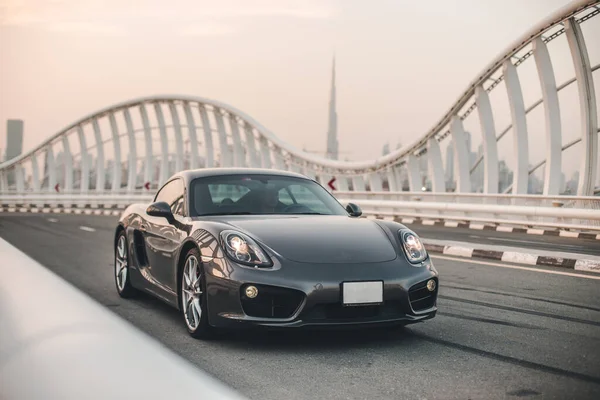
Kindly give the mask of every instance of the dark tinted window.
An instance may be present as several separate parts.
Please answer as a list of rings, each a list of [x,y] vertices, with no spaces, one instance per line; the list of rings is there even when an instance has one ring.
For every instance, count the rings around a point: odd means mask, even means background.
[[[176,179],[169,182],[163,186],[156,196],[155,201],[163,201],[170,205],[172,210],[173,214],[184,215],[184,190],[183,183],[181,179]]]
[[[203,215],[216,214],[220,215],[235,214],[308,214],[347,215],[345,209],[322,187],[313,181],[306,179],[294,177],[271,175],[225,175],[194,179],[190,185],[191,196],[190,215]]]

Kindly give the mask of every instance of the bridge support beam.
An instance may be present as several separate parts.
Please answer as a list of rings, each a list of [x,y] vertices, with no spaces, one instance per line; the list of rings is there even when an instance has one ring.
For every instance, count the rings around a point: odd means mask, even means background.
[[[273,156],[274,160],[275,168],[279,170],[286,170],[286,166],[285,161],[283,157],[282,150],[281,148],[274,147],[273,150]]]
[[[257,154],[256,146],[256,142],[252,127],[249,123],[245,122],[244,125],[245,137],[247,157],[247,161],[248,165],[252,168],[259,168],[261,164],[260,165],[260,160]]]
[[[198,162],[199,158],[198,149],[199,145],[197,137],[196,127],[191,108],[189,102],[185,101],[183,104],[184,113],[186,117],[190,147],[190,160],[189,169],[197,169],[199,165]]]
[[[484,175],[484,193],[493,194],[498,193],[498,184],[499,180],[498,169],[498,154],[496,137],[494,120],[491,105],[487,91],[482,86],[478,86],[475,91],[476,102],[478,111],[482,134],[484,163],[485,168]]]
[[[224,112],[220,108],[216,108],[212,111],[216,121],[219,138],[220,156],[220,167],[233,167],[232,152],[228,144],[226,131],[222,113]]]
[[[56,166],[53,149],[53,145],[49,144],[46,149],[46,162],[45,164],[47,168],[48,178],[48,191],[52,193],[55,191],[56,181]]]
[[[372,172],[369,176],[369,180],[370,190],[372,192],[379,192],[383,191],[381,175],[380,174],[376,172]]]
[[[271,168],[272,164],[270,154],[270,149],[267,141],[263,136],[259,139],[260,141],[261,166],[263,168]]]
[[[229,122],[232,138],[233,143],[234,161],[234,166],[239,167],[243,167],[245,164],[245,157],[242,145],[238,123],[236,116],[232,114],[229,114]]]
[[[90,169],[89,160],[85,135],[82,126],[78,124],[77,131],[80,147],[81,176],[80,183],[80,191],[82,194],[89,192],[89,173]],[[32,159],[35,158],[35,154]]]
[[[96,161],[96,192],[103,192],[105,189],[105,180],[104,157],[104,147],[100,127],[97,118],[92,119],[92,125],[95,139],[96,143],[96,150],[97,154]]]
[[[466,136],[462,122],[459,116],[454,116],[451,121],[450,128],[455,161],[454,166],[456,174],[456,192],[461,193],[467,193],[471,192],[470,169],[470,156],[466,141]]]
[[[20,165],[15,165],[14,170],[14,172],[16,187],[17,192],[22,193],[23,193],[25,189],[24,176],[24,172],[25,172],[24,168]]]
[[[513,173],[512,194],[527,194],[528,190],[528,178],[529,174],[528,167],[528,136],[526,114],[521,86],[516,68],[509,59],[503,64],[503,72],[509,103],[512,121],[514,161],[513,168]]]
[[[542,38],[538,37],[533,42],[533,53],[541,85],[545,112],[546,138],[546,158],[544,188],[544,195],[555,195],[559,194],[561,178],[561,157],[562,147],[560,110],[557,90],[553,68],[547,47]]]
[[[366,187],[364,179],[365,178],[361,175],[357,176],[352,177],[353,184],[353,190],[362,192],[366,191]]]
[[[401,190],[402,189],[398,187],[397,182],[395,170],[395,167],[389,167],[386,172],[388,181],[389,192],[396,192]]]
[[[446,188],[445,187],[444,171],[441,153],[438,141],[434,138],[429,138],[427,146],[428,150],[427,151],[428,167],[432,182],[432,192],[445,192]]]
[[[32,174],[32,189],[35,193],[36,192],[40,191],[41,187],[40,176],[39,171],[39,167],[37,159],[37,154],[32,154],[31,158]]]
[[[169,168],[169,162],[168,141],[164,117],[162,109],[161,104],[157,102],[154,105],[155,112],[158,123],[160,136],[161,150],[161,164],[159,176],[158,187],[162,186],[166,182],[170,175]]]
[[[408,156],[407,164],[409,183],[409,187],[411,192],[416,192],[421,191],[422,185],[420,173],[419,168],[419,160],[413,153]]]
[[[581,124],[581,140],[583,150],[578,188],[578,195],[585,195],[590,196],[594,194],[597,171],[599,166],[598,161],[598,125],[597,108],[593,78],[589,57],[584,38],[580,25],[572,17],[566,21],[565,30],[574,66],[578,86]]]
[[[73,159],[68,138],[66,135],[62,137],[63,154],[64,172],[64,191],[71,192],[73,188]]]
[[[111,128],[113,145],[114,147],[114,157],[113,170],[111,190],[115,192],[120,190],[121,182],[121,150],[119,133],[114,112],[109,114],[109,120]]]
[[[153,146],[152,144],[153,140],[152,136],[152,132],[149,121],[147,110],[144,103],[141,103],[139,107],[140,115],[141,116],[144,133],[145,145],[145,157],[144,180],[143,184],[145,185],[147,183],[153,184],[154,174],[154,167]]]
[[[168,103],[175,139],[176,150],[175,167],[175,171],[170,171],[170,174],[183,170],[184,155],[183,140],[181,126],[179,117],[178,112],[176,106],[172,101]]]
[[[340,191],[348,191],[349,187],[348,186],[348,178],[345,176],[339,176],[341,177],[337,177],[335,184],[337,190]]]
[[[210,168],[214,167],[214,150],[211,126],[207,111],[204,105],[199,105],[199,111],[201,118],[204,135],[205,149],[205,167]]]
[[[310,178],[311,179],[316,180],[316,175],[314,171],[306,161],[304,168],[304,175]]]
[[[123,110],[126,127],[129,147],[128,164],[127,189],[130,193],[134,191],[136,187],[137,173],[137,154],[135,134],[131,117],[128,107]]]

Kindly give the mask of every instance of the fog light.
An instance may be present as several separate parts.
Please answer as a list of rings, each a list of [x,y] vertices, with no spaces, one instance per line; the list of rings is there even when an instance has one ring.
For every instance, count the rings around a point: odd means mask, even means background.
[[[248,298],[255,298],[258,294],[258,289],[254,286],[249,286],[245,288],[245,293]]]
[[[433,291],[435,290],[436,286],[436,281],[432,279],[427,282],[427,289],[432,292]]]

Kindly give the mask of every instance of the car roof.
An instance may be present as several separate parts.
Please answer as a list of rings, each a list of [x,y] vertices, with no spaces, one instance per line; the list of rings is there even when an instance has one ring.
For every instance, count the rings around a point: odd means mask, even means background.
[[[169,180],[180,176],[186,182],[186,186],[191,181],[197,178],[215,176],[249,175],[267,175],[296,177],[298,178],[311,179],[308,177],[298,173],[287,171],[263,168],[202,168],[198,169],[188,170],[181,171],[173,175]]]

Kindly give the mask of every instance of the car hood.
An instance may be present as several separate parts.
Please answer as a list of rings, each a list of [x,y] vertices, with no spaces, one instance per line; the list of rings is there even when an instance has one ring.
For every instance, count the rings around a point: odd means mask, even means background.
[[[256,218],[244,218],[234,217],[226,219],[227,223],[248,233],[255,239],[263,243],[288,260],[303,263],[369,263],[389,261],[396,258],[396,251],[382,228],[376,223],[367,219],[352,218],[344,216],[272,216]]]

